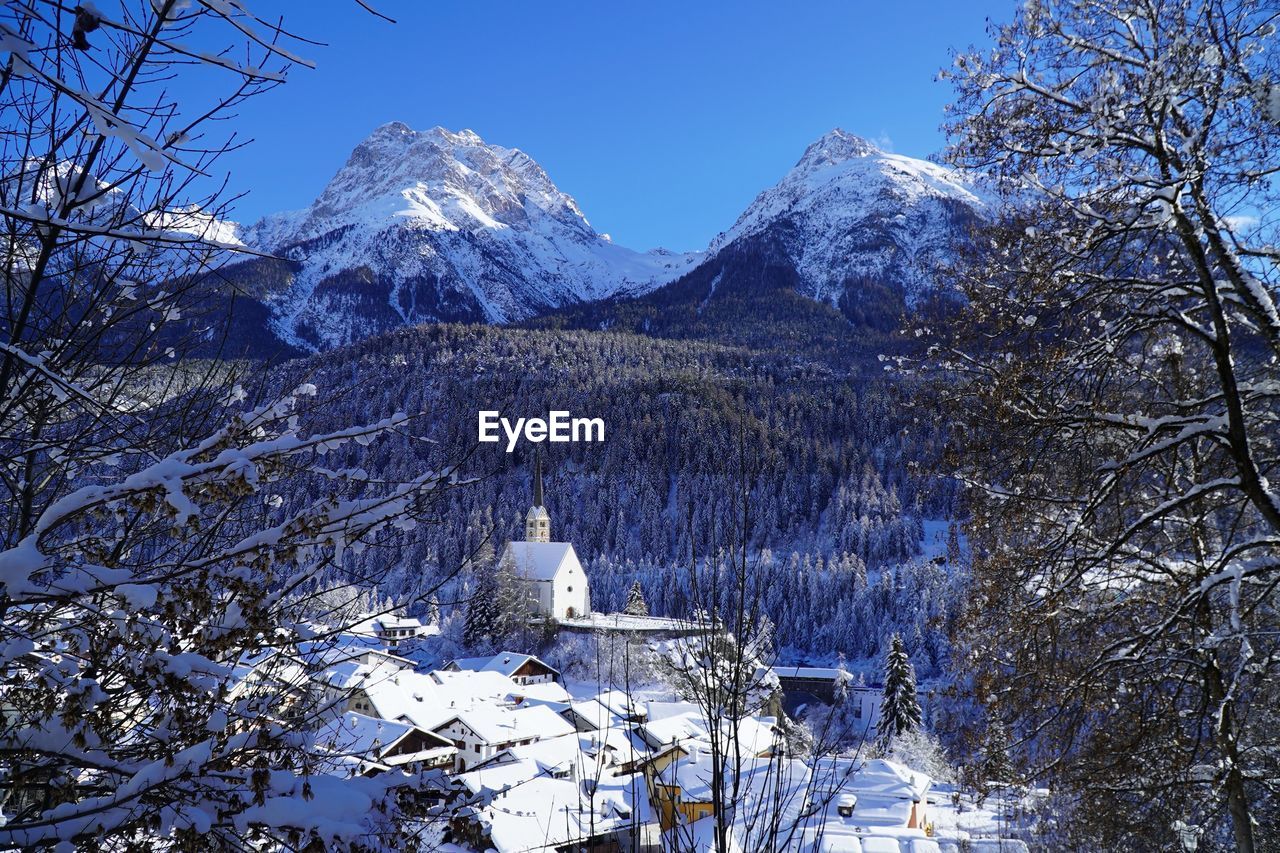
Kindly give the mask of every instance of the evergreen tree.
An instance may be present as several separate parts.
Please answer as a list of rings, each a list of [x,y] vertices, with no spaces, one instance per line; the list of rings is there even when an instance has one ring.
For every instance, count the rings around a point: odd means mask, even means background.
[[[529,638],[520,636],[527,630],[531,609],[529,584],[516,573],[514,561],[506,559],[498,562],[495,572],[495,617],[491,635],[496,644],[510,648],[514,645],[526,645]]]
[[[476,584],[467,605],[466,618],[463,631],[463,641],[469,650],[475,650],[487,644],[494,635],[499,616],[498,607],[498,578],[496,567],[484,567],[477,573]]]
[[[1009,754],[1009,737],[1005,727],[999,720],[993,720],[988,726],[982,743],[981,760],[982,788],[984,793],[989,792],[995,785],[1011,783],[1015,778],[1015,770]]]
[[[627,600],[624,610],[624,614],[638,616],[649,616],[649,610],[643,594],[639,579],[635,579],[628,593]]]
[[[916,680],[914,668],[910,662],[900,635],[895,633],[892,637],[890,650],[886,658],[884,689],[879,726],[879,743],[882,749],[887,749],[894,737],[905,732],[917,730],[921,726],[922,715],[916,691]]]

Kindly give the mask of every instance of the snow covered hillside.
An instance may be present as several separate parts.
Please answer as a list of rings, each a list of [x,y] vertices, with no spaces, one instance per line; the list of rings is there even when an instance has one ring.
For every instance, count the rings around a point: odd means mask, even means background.
[[[359,145],[316,200],[304,210],[268,216],[243,232],[245,243],[293,261],[282,286],[261,297],[270,309],[272,329],[285,341],[305,349],[328,349],[398,326],[433,321],[509,322],[567,304],[650,290],[688,271],[700,256],[655,251],[644,253],[618,246],[592,228],[573,199],[558,189],[539,165],[522,151],[488,144],[471,131],[413,130],[398,121],[381,126]]]

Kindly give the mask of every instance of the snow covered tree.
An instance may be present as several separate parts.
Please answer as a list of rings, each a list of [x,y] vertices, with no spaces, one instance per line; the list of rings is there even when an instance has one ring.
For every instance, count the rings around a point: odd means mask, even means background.
[[[40,514],[31,532],[1,552],[5,729],[0,733],[6,822],[0,829],[0,844],[25,848],[65,841],[93,849],[127,838],[136,849],[219,838],[231,847],[279,837],[343,848],[380,838],[394,848],[397,789],[413,784],[412,776],[346,785],[313,776],[308,733],[288,710],[311,700],[306,680],[245,682],[239,666],[276,651],[303,661],[324,642],[312,624],[309,594],[349,551],[362,549],[388,531],[431,516],[434,492],[448,484],[449,474],[432,473],[386,488],[330,481],[316,459],[351,442],[366,442],[408,427],[404,415],[371,426],[309,436],[296,428],[297,403],[315,390],[304,386],[297,394],[234,414],[226,427],[162,458],[125,456],[130,475],[70,490]],[[273,497],[310,478],[327,480],[330,496],[290,509],[276,508]],[[383,805],[356,815],[339,805],[353,797]],[[300,811],[298,800],[318,799]],[[261,772],[268,753],[272,773]]]
[[[475,586],[468,598],[462,640],[469,650],[484,650],[498,631],[499,616],[498,603],[499,590],[497,572],[490,570],[483,570],[478,573]]]
[[[1277,286],[1280,131],[1280,11],[1268,1],[1105,4],[1091,0],[1035,0],[993,33],[995,48],[983,55],[957,55],[952,75],[959,95],[950,126],[953,162],[991,173],[989,189],[1003,220],[964,248],[955,272],[965,298],[959,319],[931,331],[940,392],[950,403],[960,475],[975,487],[972,535],[976,586],[967,631],[976,682],[1003,717],[1036,734],[1029,771],[1071,791],[1080,808],[1065,820],[1100,831],[1104,847],[1164,848],[1179,843],[1168,827],[1186,821],[1230,835],[1237,850],[1254,851],[1258,814],[1276,814],[1275,714],[1280,652],[1275,591],[1280,580],[1280,522],[1277,372],[1280,344]]]
[[[895,633],[891,639],[890,647],[886,655],[883,693],[877,738],[882,751],[887,751],[894,738],[901,734],[919,729],[922,721],[922,714],[918,699],[915,673],[900,636]]]
[[[649,612],[640,583],[639,579],[636,579],[628,591],[626,604],[623,612],[629,615],[640,616],[648,616]]]
[[[999,720],[989,722],[983,739],[979,770],[984,792],[994,785],[1004,785],[1012,783],[1016,777],[1016,772],[1010,756],[1010,743],[1007,729]]]
[[[238,145],[230,119],[245,100],[283,82],[296,38],[239,3],[124,2],[110,10],[35,0],[7,7],[0,34],[6,56],[0,75],[0,209],[4,298],[0,300],[0,731],[0,847],[7,849],[400,849],[411,840],[398,824],[400,797],[419,782],[412,775],[346,780],[318,774],[309,723],[330,710],[310,695],[311,655],[330,641],[311,619],[317,606],[339,613],[359,593],[330,600],[358,551],[434,517],[452,469],[371,481],[356,469],[331,470],[323,459],[410,437],[420,419],[391,411],[366,425],[311,429],[318,388],[308,381],[279,396],[264,391],[276,377],[253,377],[218,355],[230,293],[220,292],[209,273],[240,250],[222,221],[227,202],[215,169],[219,155]],[[301,679],[246,679],[247,666],[278,654],[303,662]],[[357,580],[372,587],[380,578],[373,572]],[[178,362],[200,351],[214,357]],[[227,85],[212,97],[219,74]]]
[[[476,585],[468,601],[463,636],[464,643],[474,651],[496,651],[504,648],[519,651],[531,648],[533,641],[528,624],[531,611],[528,586],[516,573],[514,563],[507,559],[477,566]]]
[[[926,774],[936,782],[950,782],[954,780],[956,772],[938,738],[930,732],[918,729],[903,732],[893,738],[885,757]]]
[[[730,505],[729,522],[714,528],[712,538],[720,544],[705,560],[691,553],[688,569],[688,594],[695,607],[684,634],[673,642],[668,656],[674,684],[708,721],[709,762],[714,851],[724,853],[739,849],[787,849],[793,827],[787,826],[786,810],[764,798],[752,805],[750,815],[743,803],[742,778],[735,770],[759,748],[742,742],[742,720],[759,713],[778,692],[778,680],[768,657],[756,657],[773,652],[759,632],[772,633],[763,610],[766,590],[777,580],[777,564],[761,560],[750,548],[756,521],[751,485],[760,462],[751,445],[755,439],[742,422],[733,446],[721,454],[721,466],[717,472]],[[674,846],[683,850],[694,846],[690,828],[682,825],[674,835]]]

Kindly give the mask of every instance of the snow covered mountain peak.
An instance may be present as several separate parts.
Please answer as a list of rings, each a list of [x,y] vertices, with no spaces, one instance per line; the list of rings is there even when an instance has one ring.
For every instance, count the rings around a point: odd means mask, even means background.
[[[312,204],[303,210],[268,216],[244,232],[245,243],[291,259],[299,268],[268,301],[273,326],[282,339],[305,349],[322,349],[341,345],[398,325],[435,321],[509,322],[556,307],[623,294],[647,292],[683,274],[700,258],[700,254],[642,253],[618,245],[593,229],[572,197],[559,190],[539,164],[522,151],[488,143],[472,130],[451,131],[439,126],[419,132],[395,120],[379,126],[357,146]]]
[[[440,127],[416,132],[400,121],[381,125],[353,150],[346,164],[338,171],[308,210],[296,222],[292,232],[271,233],[272,242],[312,238],[340,223],[404,220],[403,224],[434,230],[474,230],[528,225],[532,217],[545,216],[587,236],[593,233],[573,198],[559,191],[539,165],[521,151],[488,144],[472,130],[453,132]]]
[[[795,167],[796,170],[811,171],[827,166],[838,164],[856,157],[866,157],[883,152],[870,142],[858,136],[839,128],[835,128],[809,145]]]
[[[713,240],[709,252],[714,255],[735,242],[769,234],[778,236],[799,276],[802,292],[815,299],[849,308],[850,282],[877,283],[900,291],[909,305],[931,288],[956,233],[989,207],[979,179],[933,162],[886,152],[864,139],[837,128],[809,145],[798,162],[776,185],[759,194],[731,228]]]

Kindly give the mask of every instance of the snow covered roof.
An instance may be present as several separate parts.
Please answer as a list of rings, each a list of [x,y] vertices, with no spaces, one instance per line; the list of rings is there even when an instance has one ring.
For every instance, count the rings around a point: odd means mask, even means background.
[[[845,834],[825,834],[814,849],[818,853],[941,853],[937,842],[920,834],[920,837],[899,837],[891,835]]]
[[[589,793],[577,779],[536,776],[493,794],[488,804],[475,810],[475,818],[488,832],[492,846],[501,853],[534,850],[551,850],[637,823],[648,823],[651,818],[644,782],[629,776],[603,777]]]
[[[644,708],[638,706],[634,698],[625,691],[609,688],[598,692],[593,698],[597,702],[619,717],[647,716],[648,711]]]
[[[559,542],[538,542],[514,541],[508,543],[503,559],[512,559],[517,574],[527,579],[537,581],[551,581],[564,569],[573,569],[581,566],[571,543]]]
[[[557,737],[573,733],[575,728],[551,709],[541,705],[520,706],[513,708],[490,704],[481,704],[457,712],[433,728],[438,733],[457,720],[489,744],[505,743],[530,738],[540,739]]]
[[[573,713],[587,725],[598,731],[620,723],[623,719],[596,699],[574,700],[570,706]]]
[[[480,823],[490,836],[493,847],[502,853],[560,848],[569,843],[609,832],[632,823],[645,824],[652,820],[645,781],[640,774],[613,775],[620,758],[604,749],[601,733],[572,733],[506,749],[455,779],[474,797],[469,817]],[[625,733],[616,729],[610,741],[625,746]]]
[[[555,681],[518,685],[509,697],[513,702],[528,701],[552,706],[557,713],[564,711],[572,701],[572,697],[564,687]]]
[[[836,668],[799,666],[775,666],[772,671],[780,677],[829,680],[834,681],[841,678],[847,679],[851,676],[847,671]]]
[[[918,830],[907,830],[914,803],[926,801],[926,795],[932,785],[932,779],[925,774],[889,760],[877,759],[872,760],[829,758],[816,762],[813,777],[813,790],[832,794],[826,809],[824,834],[834,837],[839,835],[918,834]],[[837,811],[841,798],[850,794],[856,797],[851,817],[841,817]]]
[[[887,759],[873,759],[857,762],[843,787],[857,794],[861,801],[870,795],[876,795],[911,800],[923,800],[934,782],[928,775]],[[840,772],[844,763],[838,759],[830,759],[819,764],[821,771],[830,768]]]
[[[454,747],[436,736],[407,723],[376,718],[354,712],[346,712],[322,727],[315,733],[315,746],[327,756],[325,764],[335,770],[345,770],[353,775],[370,766],[385,766],[447,755],[455,751]],[[415,732],[431,744],[427,749],[389,758],[386,754],[408,735]]]
[[[651,700],[643,703],[648,721],[656,721],[676,717],[683,717],[699,713],[699,707],[692,702]]]
[[[411,724],[375,718],[354,712],[346,712],[317,731],[315,738],[317,745],[329,751],[340,752],[353,752],[360,755],[366,755],[376,749],[380,751],[390,746],[415,729]]]
[[[617,767],[632,760],[632,746],[625,731],[615,729],[608,732],[568,734],[506,748],[455,778],[473,793],[500,789],[540,775],[559,776],[572,775],[579,779],[593,779],[615,775]]]
[[[432,671],[430,677],[438,686],[442,694],[456,708],[498,700],[507,701],[508,697],[523,695],[528,688],[518,684],[505,675],[495,671],[463,672],[446,671]]]
[[[497,672],[509,677],[530,661],[534,662],[552,673],[559,675],[559,671],[532,655],[509,652],[500,652],[490,657],[482,657],[462,658],[452,661],[447,668],[451,670],[470,671],[488,671]]]
[[[511,695],[519,695],[524,688],[497,672],[437,672],[422,674],[407,670],[394,670],[387,666],[374,667],[352,679],[352,686],[359,686],[368,698],[376,715],[389,720],[405,719],[426,730],[431,730],[463,709],[480,704],[496,705],[508,702]]]
[[[648,702],[648,720],[639,726],[638,730],[647,743],[654,748],[675,742],[692,749],[694,745],[705,745],[710,743],[710,727],[700,709],[692,703]],[[745,754],[758,755],[773,749],[776,741],[775,728],[776,718],[750,716],[738,721],[737,740]],[[720,727],[727,733],[731,724],[725,720],[719,720]]]
[[[374,621],[375,624],[385,630],[402,629],[418,629],[424,626],[422,621],[415,617],[406,617],[391,615],[378,616]]]

